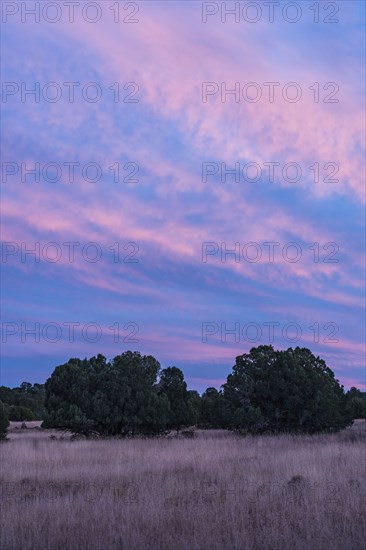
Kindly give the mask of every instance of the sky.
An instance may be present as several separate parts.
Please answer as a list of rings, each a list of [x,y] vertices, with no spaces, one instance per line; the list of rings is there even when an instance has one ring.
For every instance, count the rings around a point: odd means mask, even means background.
[[[72,357],[91,357],[99,353],[111,358],[129,349],[156,357],[163,367],[175,365],[182,370],[190,390],[222,385],[239,355],[258,345],[272,344],[276,350],[305,346],[325,360],[343,386],[365,389],[364,253],[365,191],[364,183],[365,107],[364,3],[352,0],[333,2],[225,2],[172,1],[104,2],[2,2],[2,350],[1,385],[15,386],[24,381],[43,383],[56,367]]]

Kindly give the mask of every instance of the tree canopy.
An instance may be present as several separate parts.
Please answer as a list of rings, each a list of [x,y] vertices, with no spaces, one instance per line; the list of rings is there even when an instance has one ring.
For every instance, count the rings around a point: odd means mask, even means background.
[[[192,401],[193,397],[191,395],[191,408],[189,401],[189,395],[187,390],[187,386],[184,380],[184,376],[181,370],[174,366],[162,370],[160,378],[159,387],[160,395],[164,395],[167,397],[169,404],[169,410],[167,422],[167,427],[179,430],[182,426],[187,426],[192,422],[193,416]]]
[[[5,386],[0,386],[0,400],[4,403],[8,413],[9,420],[42,420],[44,417],[44,408],[45,388],[43,384],[32,384],[28,382],[22,382],[20,386],[15,388],[9,388]]]
[[[220,390],[209,386],[201,396],[195,390],[188,390],[182,370],[174,366],[163,369],[153,356],[127,351],[109,360],[100,355],[87,359],[71,358],[67,363],[57,366],[45,385],[23,382],[19,388],[0,387],[0,399],[3,403],[3,418],[14,420],[44,419],[43,427],[68,429],[76,433],[113,435],[155,434],[192,425],[208,429],[223,428],[245,433],[284,432],[310,433],[336,431],[350,424],[354,418],[366,418],[366,394],[355,388],[346,393],[324,361],[305,348],[296,347],[281,351],[274,350],[272,346],[259,346],[237,357],[231,372]]]
[[[347,408],[347,400],[343,388],[323,360],[315,356],[306,348],[290,348],[284,351],[275,351],[272,346],[261,346],[251,349],[249,354],[238,356],[232,371],[223,387],[223,396],[230,408],[229,419],[229,427],[249,432],[278,431],[314,433],[324,431],[336,431],[349,425],[352,419]]]
[[[94,431],[102,434],[115,435],[156,434],[168,429],[178,429],[191,424],[197,417],[197,392],[188,393],[183,373],[176,366],[161,370],[159,362],[153,356],[143,356],[138,352],[126,351],[109,362],[101,354],[88,360],[70,359],[66,364],[58,366],[46,383],[46,391],[45,406],[47,411],[44,423],[45,427],[66,428],[76,432],[87,434]]]
[[[0,400],[0,440],[4,440],[6,438],[7,430],[7,429],[9,425],[9,421],[7,412],[6,408],[2,402]]]

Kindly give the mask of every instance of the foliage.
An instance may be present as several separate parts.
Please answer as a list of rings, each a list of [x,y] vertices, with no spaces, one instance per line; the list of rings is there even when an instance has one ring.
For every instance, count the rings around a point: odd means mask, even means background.
[[[159,389],[160,395],[166,396],[169,404],[169,409],[167,427],[179,431],[180,427],[192,425],[194,412],[192,408],[193,404],[193,398],[189,396],[186,383],[182,371],[174,366],[162,370],[161,373],[159,385]]]
[[[105,357],[99,355],[88,360],[71,359],[65,364],[57,367],[46,383],[46,397],[45,404],[47,413],[43,426],[49,427],[69,429],[75,432],[87,434],[93,431],[108,435],[131,435],[139,433],[150,434],[158,433],[164,430],[168,421],[169,406],[167,397],[158,393],[157,378],[161,365],[151,356],[143,356],[139,353],[128,351],[107,362]]]
[[[179,429],[194,425],[209,429],[225,428],[243,433],[284,432],[299,432],[312,433],[326,431],[336,431],[352,423],[354,418],[366,418],[366,394],[352,387],[346,394],[325,362],[305,348],[288,349],[284,351],[275,351],[272,346],[259,346],[236,358],[236,362],[225,383],[220,390],[210,387],[200,396],[197,391],[188,391],[182,370],[174,366],[162,370],[157,360],[151,356],[143,356],[138,352],[127,351],[109,361],[101,355],[87,359],[72,358],[66,363],[57,367],[45,385],[24,382],[17,388],[0,387],[0,397],[11,420],[44,419],[44,427],[68,429],[81,434],[96,432],[106,435],[160,434],[169,429]]]
[[[7,433],[7,429],[9,425],[9,421],[7,411],[5,406],[1,400],[0,403],[0,440],[4,440],[6,437]]]
[[[355,387],[351,387],[351,389],[347,392],[346,396],[347,400],[347,408],[352,419],[366,419],[366,393],[361,391]]]
[[[209,429],[216,429],[225,427],[226,421],[226,417],[224,409],[225,404],[222,392],[213,387],[209,387],[203,394],[201,399],[202,403],[201,408],[201,413],[200,426]]]
[[[7,406],[8,417],[10,421],[30,421],[35,420],[33,412],[29,408],[22,406],[10,405],[12,406]]]
[[[201,397],[197,391],[193,390],[188,390],[188,403],[190,418],[190,425],[197,425],[200,423],[201,417],[202,405],[202,401]]]
[[[0,386],[0,399],[8,408],[13,406],[16,407],[23,407],[32,412],[34,418],[24,418],[28,420],[32,419],[36,420],[40,420],[44,418],[44,409],[45,387],[43,384],[32,384],[28,382],[22,382],[21,386],[14,388],[9,388],[4,386]],[[11,420],[15,420],[15,418],[10,418]],[[23,421],[23,418],[19,419]]]
[[[224,398],[230,406],[229,427],[251,433],[259,433],[264,431],[281,432],[303,432],[312,433],[324,431],[336,431],[350,424],[352,419],[347,408],[347,403],[343,389],[323,360],[315,356],[306,348],[289,349],[285,351],[275,351],[272,346],[261,346],[251,349],[250,353],[237,357],[236,363],[223,388]]]

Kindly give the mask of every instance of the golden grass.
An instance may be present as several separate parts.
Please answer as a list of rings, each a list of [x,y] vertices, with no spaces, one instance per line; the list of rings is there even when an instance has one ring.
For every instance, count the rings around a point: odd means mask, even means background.
[[[49,436],[58,432],[15,429],[15,422],[11,427],[8,442],[1,443],[1,533],[0,546],[2,550],[135,550],[157,549],[164,550],[364,550],[366,537],[365,526],[365,421],[360,421],[340,434],[313,436],[268,436],[240,438],[223,431],[199,431],[195,439],[171,438],[121,440],[89,440],[85,441],[51,440]]]

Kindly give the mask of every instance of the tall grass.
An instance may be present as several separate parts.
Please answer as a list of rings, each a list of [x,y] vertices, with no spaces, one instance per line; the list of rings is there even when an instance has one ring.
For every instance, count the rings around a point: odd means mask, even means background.
[[[12,431],[8,442],[1,444],[1,550],[111,550],[115,549],[208,550],[364,550],[366,537],[365,526],[365,421],[339,434],[314,436],[267,436],[242,438],[220,431],[201,432],[193,439],[168,438],[125,440],[95,440],[89,441],[51,440],[47,431],[23,430]]]

